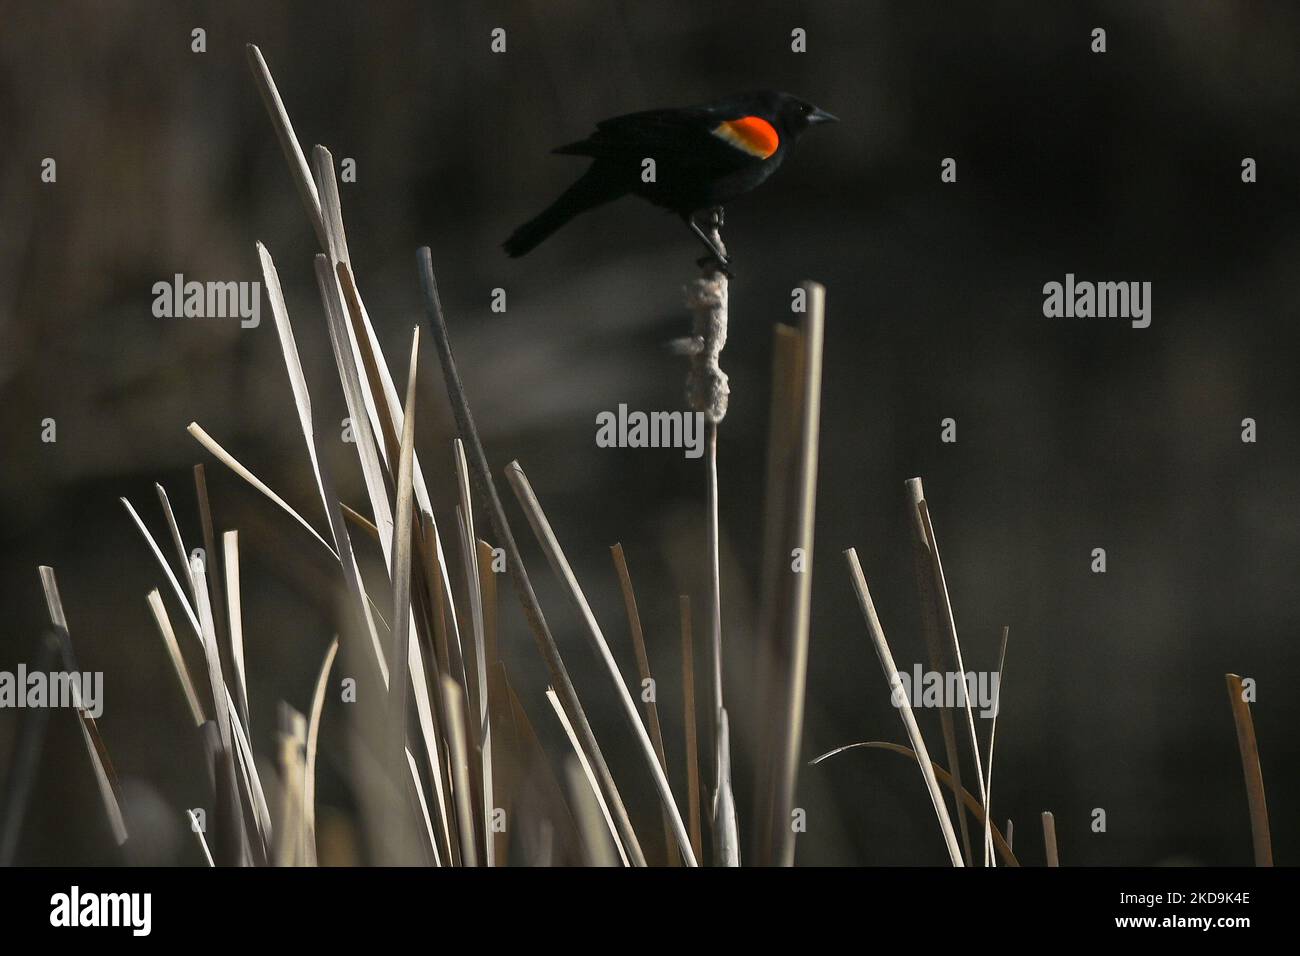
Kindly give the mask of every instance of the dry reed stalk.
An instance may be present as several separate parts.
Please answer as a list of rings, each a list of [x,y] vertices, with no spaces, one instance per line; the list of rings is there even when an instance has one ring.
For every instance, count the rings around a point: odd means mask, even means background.
[[[414,756],[409,749],[404,749],[405,756],[412,784],[412,789],[416,796],[432,857],[433,865],[441,868],[442,863],[438,848],[438,838],[436,834],[423,788],[420,782],[419,769]]]
[[[687,866],[699,865],[690,844],[690,839],[665,774],[634,702],[601,629],[543,510],[524,472],[517,462],[511,462],[506,469],[507,478],[556,576],[564,586],[584,625],[585,634],[613,684],[625,718],[640,747],[641,753],[653,780],[663,811],[668,813],[674,836]]]
[[[193,589],[193,581],[188,572],[190,557],[178,526],[168,495],[160,483],[155,483],[155,489],[161,505],[171,538],[179,560],[179,566],[184,577],[192,599],[196,599]]]
[[[206,719],[187,666],[182,655],[159,591],[155,588],[147,595],[147,602],[153,615],[179,683],[191,712],[196,727],[202,726]]]
[[[713,866],[740,867],[740,856],[738,819],[733,792],[730,759],[730,724],[725,706],[719,713],[718,742],[716,750],[717,760],[715,772],[717,782],[711,807],[713,842]]]
[[[411,610],[412,527],[414,506],[412,465],[414,450],[415,410],[419,333],[418,326],[413,332],[408,371],[406,401],[397,472],[395,535],[392,571],[393,615],[392,653],[390,671],[393,676],[389,689],[390,702],[397,746],[405,751],[409,646],[413,616]]]
[[[717,457],[718,421],[708,420],[706,426],[706,458],[707,468],[706,491],[706,536],[709,572],[708,588],[709,600],[709,650],[713,728],[715,746],[718,745],[717,731],[723,704],[723,677],[720,558],[719,498]],[[723,755],[719,752],[719,761]]]
[[[917,758],[917,762],[930,795],[953,866],[958,868],[965,865],[952,825],[946,803],[940,790],[930,757],[911,707],[911,703],[902,687],[896,666],[888,645],[855,550],[851,548],[844,552],[849,568],[852,583],[880,664],[890,690],[891,699],[895,704]]]
[[[682,673],[685,747],[688,791],[688,815],[692,848],[698,859],[702,853],[701,810],[697,723],[695,693],[695,671],[691,604],[689,596],[683,594],[679,599],[682,653]]]
[[[1228,672],[1225,677],[1242,763],[1249,808],[1254,856],[1256,866],[1272,867],[1273,861],[1269,820],[1258,746],[1250,706],[1245,697],[1241,676]]]
[[[592,798],[599,809],[600,819],[603,819],[609,837],[624,867],[629,866],[627,854],[619,838],[617,828],[591,768],[581,751],[571,725],[553,689],[549,687],[546,692],[547,699],[561,724],[573,749],[573,757],[565,761],[566,766],[571,766],[575,760],[580,768],[587,785],[578,787],[578,792],[573,794],[577,799],[577,821],[583,834],[583,842],[590,852],[594,844],[605,844],[602,838],[593,839],[593,814],[589,817],[587,811]],[[574,786],[574,780],[571,776],[569,781],[571,793]],[[600,827],[595,824],[594,829],[599,832]]]
[[[325,236],[325,248],[316,261],[318,282],[329,320],[330,338],[354,429],[354,437],[390,581],[402,573],[408,575],[407,590],[410,596],[410,557],[399,560],[395,552],[394,500],[390,505],[385,473],[397,484],[401,452],[398,433],[405,434],[404,417],[392,377],[382,355],[353,277],[333,160],[329,151],[318,144],[312,151],[312,168]],[[450,586],[441,545],[417,456],[412,448],[410,485],[418,509],[419,533],[415,538],[429,597],[416,591],[416,603],[405,603],[406,654],[402,667],[411,675],[429,769],[437,795],[448,860],[454,865],[460,862],[460,835],[444,811],[454,769],[439,756],[447,750],[439,735],[446,736],[451,718],[439,674],[458,679],[463,688],[466,683]],[[431,680],[425,672],[421,640],[410,640],[411,634],[431,631],[438,662]],[[409,555],[411,530],[403,528]],[[396,699],[404,716],[404,691]]]
[[[546,663],[558,696],[572,724],[584,754],[592,766],[618,828],[620,838],[633,865],[645,866],[645,859],[623,803],[542,612],[502,505],[465,395],[453,354],[433,271],[431,253],[427,246],[417,252],[420,276],[427,316],[443,370],[445,383],[460,437],[465,444],[471,477],[482,508],[487,512],[495,536],[506,555],[507,569],[540,653]]]
[[[512,788],[503,777],[509,761],[497,762],[496,753],[501,744],[500,730],[502,715],[508,712],[508,702],[497,698],[493,680],[494,669],[500,667],[497,638],[497,599],[496,576],[492,569],[493,553],[490,544],[480,539],[476,543],[476,580],[479,587],[478,603],[482,617],[482,641],[486,687],[484,698],[487,705],[488,720],[484,732],[485,766],[493,779],[484,781],[484,799],[494,817],[498,809],[508,818],[510,811]],[[489,826],[488,833],[493,845],[493,861],[496,866],[508,866],[509,835],[504,828]],[[468,480],[468,466],[466,462],[466,476]]]
[[[840,746],[809,761],[809,765],[816,765],[838,754],[855,749],[873,749],[893,753],[914,763],[919,759],[915,751],[905,746],[889,742],[877,741],[863,741]],[[995,825],[990,824],[991,839],[995,850],[1002,858],[1005,865],[1015,867],[1021,866],[1011,849],[1011,838],[1010,821],[1008,821],[1008,829],[1005,839]],[[983,808],[976,797],[963,787],[954,792],[958,799],[976,817],[976,822],[982,825],[986,819]],[[951,789],[953,783],[951,773],[932,759],[930,765],[939,783]]]
[[[172,586],[173,591],[185,612],[204,655],[212,682],[212,654],[216,654],[218,679],[213,687],[214,713],[218,715],[218,725],[224,720],[230,731],[229,737],[220,735],[212,757],[220,762],[229,751],[226,739],[232,740],[235,746],[234,755],[237,759],[238,776],[233,771],[214,773],[214,777],[236,781],[258,830],[260,842],[252,845],[261,857],[269,846],[270,818],[255,761],[234,701],[219,674],[219,654],[215,647],[215,628],[209,606],[207,626],[214,638],[211,652],[199,616],[190,600],[190,595],[197,597],[202,606],[207,606],[208,591],[205,582],[201,593],[195,581],[187,590],[182,589],[155,540],[129,502],[123,497],[122,502]],[[217,808],[229,813],[237,812],[239,805],[238,794],[232,802],[229,794],[219,793],[219,799],[226,804]],[[223,864],[243,858],[229,845],[218,845]],[[194,574],[194,565],[189,565],[186,574],[188,579]],[[196,558],[195,563],[202,575],[203,562]],[[218,712],[218,699],[223,701]],[[198,427],[191,424],[192,433]]]
[[[226,616],[231,600],[228,591],[224,601],[221,593],[222,571],[224,567],[224,552],[218,552],[212,510],[208,494],[205,467],[200,463],[192,468],[196,498],[198,504],[210,599],[216,633],[220,636],[228,636],[230,640],[229,653],[231,660],[231,667],[239,692],[236,696],[243,722],[246,727],[251,727],[244,684],[242,630],[237,634],[235,630],[242,622],[231,621],[228,628]],[[237,568],[234,575],[235,587],[239,586]],[[234,599],[238,605],[239,594],[235,594]],[[230,576],[228,571],[226,577],[228,588]]]
[[[275,830],[276,834],[274,864],[279,867],[303,866],[306,857],[304,829],[305,815],[303,810],[305,769],[306,721],[305,716],[282,702],[280,708],[279,750],[278,754],[281,777],[280,813]]]
[[[652,676],[637,602],[623,548],[620,542],[611,546],[611,554],[619,580],[629,624],[635,656],[642,685],[655,688],[655,693],[648,696],[642,694],[648,732],[661,768],[668,775],[668,765],[657,705],[657,686]],[[666,811],[661,808],[661,815],[664,827],[666,865],[679,866],[681,862],[680,855],[673,852],[674,841],[671,821]]]
[[[452,766],[454,771],[453,794],[456,817],[460,835],[460,853],[462,865],[472,867],[478,865],[475,831],[467,753],[468,745],[464,720],[465,704],[460,684],[448,677],[443,677],[444,696],[448,701],[448,712],[450,719],[448,738]]]
[[[237,719],[225,683],[209,600],[204,563],[197,557],[190,562],[190,573],[197,605],[197,616],[200,622],[200,636],[205,653],[217,727],[219,746],[216,753],[214,775],[217,781],[218,856],[222,865],[249,865],[252,861],[252,852],[243,823],[242,805],[238,788],[240,778],[236,776],[233,722]]]
[[[939,601],[940,621],[948,638],[951,659],[955,661],[957,672],[964,675],[965,669],[953,611],[933,526],[926,499],[922,498],[917,505],[930,554],[935,594]],[[965,706],[966,719],[965,723],[974,760],[981,804],[987,804],[984,773],[975,724],[973,707],[968,695],[963,694]]]
[[[329,645],[317,677],[310,707],[305,745],[304,790],[303,800],[304,810],[305,865],[317,866],[315,790],[316,786],[316,767],[320,728],[329,678],[339,647],[339,640],[336,635]],[[427,806],[424,812],[432,841],[432,828],[428,820]]]
[[[148,545],[157,562],[167,578],[174,593],[186,614],[193,630],[202,643],[200,626],[189,599],[186,595],[156,541],[132,505],[126,498],[122,496],[120,500]],[[190,577],[187,561],[185,575],[188,583]],[[192,595],[192,582],[187,585]]]
[[[192,422],[187,426],[187,430],[195,440],[232,471],[292,518],[318,542],[330,556],[337,560],[339,556],[334,547],[327,542],[309,522],[240,462],[196,422]],[[134,511],[124,497],[123,502],[132,513]],[[171,577],[170,569],[166,568],[167,574]]]
[[[945,643],[940,634],[940,601],[935,589],[933,558],[920,508],[924,495],[922,480],[918,477],[904,482],[908,498],[909,525],[913,528],[913,563],[921,614],[922,628],[929,666],[933,672],[942,673],[952,669]],[[954,719],[955,705],[946,704],[938,709],[946,757],[950,770],[954,795],[962,788],[962,769]],[[966,812],[957,799],[955,806],[965,861],[968,866],[973,865],[972,849]]]
[[[712,807],[734,806],[732,794],[720,792],[723,781],[730,788],[731,760],[729,738],[721,733],[724,718],[718,471],[717,452],[718,426],[726,415],[730,391],[727,375],[720,369],[720,357],[727,339],[728,325],[729,275],[724,265],[726,253],[721,234],[723,211],[720,207],[710,210],[704,233],[717,254],[700,260],[703,273],[686,288],[686,305],[693,315],[692,335],[683,342],[681,350],[691,358],[686,387],[688,403],[706,422],[706,532],[709,574],[707,592],[709,596],[709,647],[712,719],[709,724],[714,746],[715,789]],[[719,865],[739,865],[739,837],[734,818],[713,818],[711,830],[714,838],[714,864]]]
[[[344,297],[337,271],[330,266],[330,256],[316,255],[315,267],[320,295],[325,306],[332,349],[352,423],[356,449],[390,579],[403,572],[395,554],[395,524],[373,425],[378,418],[368,381],[363,380],[357,346],[343,301]],[[442,774],[442,780],[437,785],[450,792],[449,776],[459,769],[446,766],[440,756],[446,748],[439,745],[439,728],[445,738],[452,718],[448,713],[443,686],[438,679],[426,680],[420,641],[406,640],[404,662],[416,693],[417,708],[431,775]],[[319,147],[312,152],[333,259],[341,262],[346,250],[332,161],[327,151]],[[457,828],[444,820],[451,844],[447,856],[454,866],[459,860]],[[394,613],[407,619],[404,624],[410,634],[418,626],[409,603]],[[414,489],[414,462],[412,458],[412,485]],[[382,653],[376,644],[376,653],[382,662]]]
[[[606,868],[618,866],[613,850],[621,850],[617,842],[613,840],[614,831],[603,826],[608,820],[606,807],[600,797],[598,788],[576,752],[564,761],[564,770],[570,799],[576,810],[577,819],[588,866]],[[550,860],[544,858],[539,861],[539,865],[550,865]],[[562,713],[556,702],[557,713]]]
[[[268,251],[259,243],[258,250],[267,291],[300,422],[321,501],[328,519],[335,547],[331,547],[311,528],[313,534],[339,563],[365,633],[369,634],[372,659],[386,688],[390,684],[389,665],[382,648],[375,620],[383,621],[365,589],[346,525],[343,508],[334,492],[331,477],[319,454],[310,396],[301,365],[277,270]],[[408,641],[403,663],[413,688],[420,731],[439,810],[438,831],[444,838],[443,859],[451,858],[451,832],[447,818],[445,792],[451,787],[434,716],[434,700],[439,686],[428,681],[419,641]],[[362,402],[360,377],[355,373],[355,364],[343,358],[339,347],[340,325],[337,284],[327,280],[322,263],[317,262],[317,277],[329,316],[332,344],[342,384],[353,407]],[[238,473],[295,516],[304,527],[311,527],[276,495],[224,452],[203,442]],[[379,543],[391,569],[393,540],[380,533],[379,526],[355,515]],[[391,520],[381,519],[389,511],[386,489],[378,501],[372,496],[372,506],[387,530],[392,531]],[[372,476],[374,455],[359,450],[363,462],[372,462]],[[405,616],[408,635],[413,625],[412,614]],[[400,457],[400,447],[395,447],[393,461]],[[190,430],[203,440],[196,427]]]
[[[354,397],[359,397],[373,430],[391,435],[400,427],[401,415],[397,391],[386,363],[372,360],[380,352],[378,341],[351,277],[350,263],[332,161],[324,149],[314,151],[315,176],[305,157],[275,83],[260,51],[250,43],[247,48],[250,66],[296,186],[323,252],[338,271],[334,286],[346,300],[352,322],[345,325],[352,372],[376,375],[387,418],[379,417],[368,379],[359,396],[349,389],[350,379],[341,375],[350,404]],[[432,718],[435,700],[443,723],[440,682],[427,680],[419,641],[411,641],[408,665],[412,674],[417,710],[426,753],[440,808],[445,806],[443,790],[448,788],[446,761],[441,760],[438,734]],[[432,529],[434,550],[441,559],[441,547],[418,455],[413,459],[413,486],[423,525]],[[391,537],[384,536],[383,508],[372,493],[372,506],[377,506],[375,524],[391,571]],[[374,642],[375,638],[368,595],[361,589],[362,612]],[[349,543],[343,572],[353,584],[358,581]],[[376,660],[386,686],[388,682],[387,665],[375,641]],[[450,586],[440,562],[444,599],[450,605]],[[452,832],[444,812],[440,830],[449,841]],[[332,519],[338,507],[337,500],[326,500],[325,506]],[[346,535],[346,529],[335,529],[335,540],[341,555],[344,550],[339,534]],[[376,449],[390,469],[395,463],[388,461],[384,444]],[[361,342],[372,361],[368,367],[362,357]],[[441,627],[442,616],[436,616],[435,631]],[[330,304],[322,282],[322,294]],[[363,456],[363,468],[370,459]]]
[[[784,669],[786,655],[779,623],[786,620],[789,597],[789,531],[791,462],[798,448],[804,339],[799,330],[783,323],[773,326],[773,352],[764,492],[761,594],[755,657],[755,709],[753,723],[759,728],[753,779],[755,825],[751,852],[757,865],[770,865],[777,823],[772,817],[776,780],[775,758],[780,749],[781,725],[777,677]]]
[[[499,662],[497,620],[497,589],[493,564],[493,547],[480,538],[477,542],[478,576],[481,592],[481,603],[483,614],[484,646],[486,661],[489,672]]]
[[[203,647],[214,698],[214,706],[219,732],[224,724],[229,733],[221,736],[220,756],[223,763],[229,762],[231,766],[223,769],[221,776],[229,776],[236,784],[234,794],[218,794],[218,800],[227,800],[233,820],[232,832],[239,836],[242,844],[240,863],[266,863],[271,846],[271,821],[248,736],[221,666],[219,645],[212,596],[219,591],[207,581],[207,556],[189,562],[187,575],[191,580],[191,592],[197,601],[190,618],[201,623],[196,635]],[[257,841],[250,841],[243,820],[243,811],[248,810],[258,837]],[[218,707],[215,700],[218,691],[222,696],[222,704]],[[242,651],[236,663],[242,667]],[[226,845],[223,856],[230,851]]]
[[[248,700],[242,624],[242,601],[240,585],[240,571],[238,541],[238,531],[232,530],[223,533],[222,539],[226,587],[226,605],[229,624],[229,650],[235,687],[235,696],[246,728],[251,728]],[[220,601],[214,599],[212,606],[215,619],[221,606]],[[221,634],[221,620],[215,620],[216,633]]]
[[[238,792],[242,797],[243,806],[251,819],[259,841],[247,841],[254,854],[254,863],[263,864],[267,861],[271,847],[272,827],[269,809],[250,742],[242,726],[234,701],[227,687],[225,694],[235,746]]]
[[[1051,867],[1059,867],[1059,857],[1055,824],[1053,812],[1044,811],[1041,815],[1045,849],[1046,866]]]
[[[209,868],[215,868],[216,865],[205,836],[202,827],[194,810],[187,809],[186,813],[189,818],[191,831],[195,836]]]
[[[490,678],[492,700],[501,702],[503,717],[499,725],[510,735],[516,760],[515,781],[518,785],[518,796],[514,803],[519,820],[529,815],[542,818],[538,823],[550,821],[553,844],[557,844],[561,855],[576,859],[581,856],[582,844],[577,826],[552,763],[540,742],[533,724],[510,683],[503,664],[498,661]]]
[[[282,149],[291,167],[292,178],[306,209],[313,228],[322,247],[328,245],[321,214],[320,201],[317,191],[285,107],[260,50],[254,44],[246,44],[246,50],[252,71]]]
[[[453,450],[459,502],[456,511],[462,561],[468,594],[473,654],[470,659],[473,678],[468,685],[474,736],[471,758],[476,764],[476,790],[483,817],[482,844],[480,848],[487,866],[495,866],[495,840],[493,836],[493,776],[485,620],[479,562],[468,467],[462,441],[454,439]]]
[[[819,442],[825,290],[819,283],[803,282],[807,307],[801,332],[802,347],[799,437],[791,484],[794,496],[792,539],[804,562],[804,571],[794,575],[790,584],[791,596],[787,608],[785,645],[787,649],[786,684],[783,689],[784,739],[777,760],[772,820],[775,826],[773,861],[783,866],[794,865],[795,834],[790,822],[796,791],[804,714],[810,622],[817,470]]]
[[[955,623],[955,618],[927,500],[922,496],[916,505],[929,554],[934,585],[934,591],[938,604],[941,628],[948,640],[948,652],[959,673],[965,674],[963,657]],[[968,696],[965,695],[966,727],[975,764],[982,803],[985,799],[984,788],[984,775],[973,713],[973,708]],[[917,493],[921,490],[918,478]]]
[[[442,670],[472,692],[465,666],[451,581],[438,527],[425,491],[418,453],[412,453],[412,483],[417,514],[416,555],[421,567],[427,594],[416,594],[422,615],[412,614],[411,626],[430,618],[434,647]],[[392,378],[376,343],[348,261],[337,261],[335,271],[350,319],[349,339],[369,414],[378,401],[373,395],[372,382],[384,383],[384,395]],[[400,457],[400,437],[403,427],[403,416],[400,406],[389,404],[385,415],[374,412],[378,423],[375,429],[382,437],[377,446],[390,470]],[[326,204],[327,209],[337,207],[337,185],[328,151],[318,145],[312,155],[319,160],[322,195],[335,198]],[[436,681],[430,690],[440,715],[444,708]],[[470,760],[478,764],[478,744],[470,750]],[[345,239],[339,239],[343,257],[347,255]],[[476,768],[473,780],[477,790],[480,773]],[[341,213],[339,209],[338,233],[342,234]]]
[[[320,457],[311,401],[276,268],[269,252],[259,244],[258,250],[269,299],[308,454],[335,545],[331,547],[311,528],[313,533],[340,565],[364,632],[369,638],[374,663],[386,688],[389,684],[389,669],[370,608],[370,600],[360,576],[360,571],[330,474]],[[257,482],[268,496],[278,502],[282,500],[261,482]],[[310,528],[303,519],[299,516],[298,521]],[[197,426],[191,426],[192,434]],[[231,465],[232,458],[225,463]]]
[[[1009,635],[1009,627],[1004,626],[1002,632],[997,672],[998,676],[997,691],[995,695],[993,716],[991,720],[986,765],[986,771],[984,827],[984,866],[995,865],[992,855],[991,820],[991,803],[994,743],[996,736],[997,717],[1000,712],[1000,699],[1005,663],[1005,657]]]

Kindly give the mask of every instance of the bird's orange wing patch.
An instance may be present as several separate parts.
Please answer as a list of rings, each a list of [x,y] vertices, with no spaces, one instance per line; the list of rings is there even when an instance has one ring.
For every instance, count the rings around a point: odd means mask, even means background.
[[[746,116],[737,119],[722,122],[712,130],[713,134],[739,149],[756,157],[764,159],[770,157],[779,148],[779,137],[777,131],[768,121],[756,116]]]

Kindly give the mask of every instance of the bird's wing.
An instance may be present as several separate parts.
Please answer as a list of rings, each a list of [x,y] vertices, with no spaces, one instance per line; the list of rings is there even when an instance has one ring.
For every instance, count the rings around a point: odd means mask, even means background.
[[[681,165],[714,168],[742,164],[746,158],[712,133],[718,124],[731,117],[716,108],[696,108],[646,111],[613,118],[600,122],[595,133],[586,139],[555,149],[555,153],[603,158],[625,159],[629,156],[647,156]]]

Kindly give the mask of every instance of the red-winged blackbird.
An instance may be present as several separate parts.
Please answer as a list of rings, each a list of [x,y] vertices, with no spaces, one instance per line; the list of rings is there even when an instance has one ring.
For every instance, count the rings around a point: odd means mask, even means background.
[[[639,112],[599,122],[595,133],[584,140],[556,149],[554,153],[587,156],[595,159],[585,174],[539,215],[516,229],[502,246],[510,257],[523,256],[579,213],[631,193],[680,215],[723,267],[728,263],[694,220],[696,212],[721,206],[759,186],[779,167],[798,138],[812,125],[836,121],[836,117],[787,93],[764,91],[740,95],[709,105]]]

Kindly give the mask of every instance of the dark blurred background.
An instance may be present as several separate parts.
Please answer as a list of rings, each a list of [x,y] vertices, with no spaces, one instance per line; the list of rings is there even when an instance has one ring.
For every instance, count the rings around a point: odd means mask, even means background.
[[[31,659],[46,620],[36,565],[55,566],[81,666],[107,675],[102,732],[123,782],[132,841],[113,847],[74,718],[55,712],[17,858],[24,863],[201,862],[181,812],[207,799],[202,752],[143,598],[164,581],[117,499],[125,494],[166,543],[152,484],[167,486],[191,547],[200,536],[189,468],[205,461],[219,529],[240,528],[254,748],[272,755],[276,700],[304,709],[333,623],[333,580],[301,531],[202,450],[184,431],[195,420],[323,529],[268,306],[260,326],[153,318],[151,285],[172,278],[258,280],[256,239],[275,255],[321,419],[345,417],[311,269],[316,244],[249,72],[243,44],[261,45],[302,142],[357,160],[357,182],[341,186],[353,265],[396,376],[420,311],[414,249],[430,244],[463,374],[493,464],[523,463],[629,677],[636,673],[608,545],[624,542],[640,599],[678,793],[683,786],[676,596],[698,582],[704,553],[702,464],[671,452],[596,449],[594,415],[609,408],[681,408],[684,367],[663,345],[689,327],[681,296],[698,250],[678,221],[632,199],[584,216],[522,261],[507,260],[498,243],[581,173],[582,161],[548,154],[606,116],[762,87],[788,89],[839,115],[842,123],[808,136],[777,178],[727,211],[726,240],[736,260],[726,368],[734,389],[720,447],[728,703],[749,705],[772,324],[789,318],[790,288],[809,277],[828,286],[826,359],[805,756],[856,740],[902,738],[839,554],[856,545],[900,667],[923,660],[903,480],[924,477],[969,668],[994,668],[1001,625],[1011,626],[993,792],[996,817],[1015,819],[1021,859],[1042,861],[1039,811],[1054,810],[1064,864],[1250,863],[1245,789],[1222,675],[1229,669],[1258,680],[1257,726],[1278,862],[1295,862],[1300,846],[1296,673],[1300,673],[1300,461],[1296,417],[1300,10],[1294,3],[735,3],[458,2],[454,3],[10,3],[0,44],[0,594],[5,613],[0,670]],[[797,802],[809,815],[797,858],[807,864],[942,864],[947,858],[916,768],[891,755],[857,750],[802,772]],[[524,542],[542,601],[640,829],[657,834],[657,810],[607,686],[540,554]],[[1153,323],[1042,317],[1042,285],[1065,277],[1153,282]],[[450,421],[432,350],[425,347],[419,421],[421,455],[439,516],[451,528]],[[556,747],[542,666],[507,588],[501,600],[502,648],[533,721]],[[351,850],[347,755],[327,709],[321,756],[322,833]],[[326,441],[345,501],[365,501],[352,447]],[[742,829],[746,829],[754,733],[742,719],[735,742]],[[20,714],[0,710],[0,777],[8,777]],[[958,159],[958,183],[940,183],[941,158]],[[1106,28],[1108,53],[1089,52],[1092,28]],[[57,184],[39,181],[43,157],[57,158]],[[1258,420],[1259,442],[1241,443],[1242,418]],[[1240,182],[1245,156],[1258,160],[1259,183]],[[940,420],[956,419],[958,442],[940,443]],[[507,29],[507,53],[489,51],[492,28]],[[1107,549],[1108,573],[1090,573],[1094,547]],[[190,52],[192,28],[207,29],[207,53]],[[790,52],[793,28],[807,29],[808,53]],[[488,309],[495,287],[508,290],[506,314]],[[57,443],[39,441],[45,417],[57,420]],[[1106,834],[1088,828],[1096,807],[1108,811]],[[922,724],[941,755],[937,719]]]

